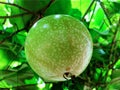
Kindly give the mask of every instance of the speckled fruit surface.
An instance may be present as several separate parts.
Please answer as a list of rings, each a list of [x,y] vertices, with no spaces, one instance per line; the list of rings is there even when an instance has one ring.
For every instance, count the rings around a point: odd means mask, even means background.
[[[67,71],[73,75],[77,76],[79,75],[85,70],[89,63],[91,58],[93,49],[93,45],[91,37],[88,30],[87,29],[80,21],[70,16],[66,15],[49,15],[51,16],[47,16],[41,19],[33,25],[28,34],[26,39],[25,46],[25,51],[27,60],[32,69],[42,78],[43,78],[44,81],[49,82],[65,81],[66,80],[63,76]]]

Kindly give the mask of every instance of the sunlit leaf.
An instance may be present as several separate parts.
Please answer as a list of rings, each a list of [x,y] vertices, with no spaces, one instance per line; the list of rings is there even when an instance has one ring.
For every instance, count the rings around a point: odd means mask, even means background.
[[[71,9],[70,14],[72,16],[78,19],[81,19],[82,15],[82,13],[77,9]]]
[[[25,26],[24,21],[22,16],[16,16],[18,17],[14,17],[9,19],[11,24],[16,26],[16,28],[21,29]],[[19,14],[21,14],[20,9],[16,7],[12,6],[10,6],[11,10],[11,16]]]
[[[13,59],[12,56],[14,55],[11,51],[2,49],[0,49],[0,70],[4,70],[8,68],[10,64]]]
[[[71,0],[72,7],[73,9],[77,9],[82,12],[82,15],[84,15],[84,14],[88,8],[91,2],[91,0]]]
[[[113,79],[119,77],[120,77],[120,69],[116,69],[114,70],[113,71],[111,77]]]
[[[71,1],[70,0],[56,0],[53,2],[50,7],[47,8],[44,14],[46,16],[46,15],[52,15],[52,14],[69,14],[70,11],[71,9]],[[48,0],[46,0],[47,2]],[[50,0],[49,1],[50,1]],[[59,6],[59,7],[58,7]]]
[[[7,16],[6,7],[5,9],[5,4],[0,4],[0,16]],[[7,19],[1,19],[0,17],[0,25]],[[0,0],[0,1],[5,2],[7,0]]]
[[[102,24],[104,21],[105,14],[104,13],[102,9],[99,4],[98,2],[97,5],[97,6],[93,15],[92,21],[90,23],[90,28],[95,28],[99,29]]]
[[[13,41],[16,42],[16,43],[24,46],[24,44],[26,36],[26,32],[23,31],[23,32],[18,33],[17,35],[13,37]]]
[[[104,58],[102,57],[105,53],[104,50],[100,49],[94,49],[93,53],[93,57],[97,60],[103,62],[104,62]]]
[[[120,59],[118,60],[117,61],[114,66],[115,69],[120,69]]]
[[[107,86],[105,90],[119,90],[120,88],[120,77],[113,79]]]
[[[21,70],[17,71],[1,71],[1,76],[0,74],[1,78],[0,76],[1,80],[0,79],[1,84],[3,81],[6,82],[7,85],[12,87],[23,86],[21,85],[26,85],[26,82],[25,81],[33,78],[34,77],[34,73],[33,72],[29,67],[26,67],[22,68],[21,66]],[[35,84],[37,84],[36,79],[33,79],[34,83]],[[32,85],[33,83],[33,82],[31,83]],[[6,87],[1,87],[4,88]],[[9,88],[8,86],[7,88]]]

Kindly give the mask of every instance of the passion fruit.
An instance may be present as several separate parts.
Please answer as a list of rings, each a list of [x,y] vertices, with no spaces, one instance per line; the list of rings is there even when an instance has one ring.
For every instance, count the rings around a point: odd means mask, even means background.
[[[67,15],[57,14],[59,15],[52,15],[44,17],[35,23],[30,30],[27,36],[25,44],[25,51],[27,60],[32,69],[46,82],[51,82],[64,81],[67,79],[65,78],[70,79],[71,76],[75,76],[76,77],[82,73],[85,70],[89,63],[91,58],[93,49],[93,45],[91,37],[88,30],[83,23],[76,19],[71,16]]]

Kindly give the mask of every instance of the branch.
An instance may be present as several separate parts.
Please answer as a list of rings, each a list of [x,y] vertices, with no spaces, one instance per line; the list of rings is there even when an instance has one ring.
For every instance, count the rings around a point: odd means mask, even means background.
[[[1,44],[7,40],[8,39],[12,37],[18,33],[26,29],[27,28],[23,28],[23,29],[18,30],[14,32],[2,40],[0,41],[0,45]]]
[[[50,0],[50,1],[47,6],[42,9],[40,13],[42,14],[46,11],[49,6],[50,8],[50,5],[56,0]]]
[[[100,1],[99,0],[100,5],[102,8],[108,20],[110,25],[112,25],[112,23],[108,15],[102,2]]]
[[[5,4],[17,7],[20,9],[21,9],[31,14],[35,14],[35,13],[30,11],[30,10],[24,8],[16,4],[9,3],[5,2],[1,2],[0,0],[0,4]]]
[[[26,84],[17,86],[11,87],[18,90],[20,88],[24,88],[30,86],[36,86],[37,88],[38,83],[34,83],[36,84]]]
[[[29,28],[33,25],[35,25],[33,24],[39,20],[39,19],[43,17],[44,12],[46,11],[49,6],[50,8],[50,5],[56,0],[50,0],[50,2],[41,10],[36,13],[37,17],[33,17],[35,18],[30,22],[28,26],[29,26]]]
[[[83,16],[81,20],[84,21],[84,17],[86,16],[93,4],[95,0],[93,0],[87,10]]]
[[[110,56],[109,56],[109,64],[107,69],[113,69],[114,64],[117,62],[118,59],[119,59],[119,56],[116,56],[116,53],[114,51],[117,51],[114,49],[116,44],[115,42],[116,41],[116,37],[119,30],[119,25],[120,25],[120,17],[116,27],[116,29],[114,34],[113,39],[111,44]],[[107,78],[107,76],[109,72],[109,70],[107,70],[106,74],[105,75],[106,78],[105,78],[105,82]],[[113,57],[113,54],[114,54],[114,57]],[[114,60],[112,61],[112,60]],[[117,57],[117,58],[116,58]],[[112,62],[112,63],[111,63]]]
[[[20,13],[22,14],[18,14],[10,16],[0,16],[1,20],[3,17],[3,19],[6,18],[12,18],[21,16],[26,15],[30,15],[30,13]]]
[[[95,6],[94,6],[92,15],[89,22],[91,22],[92,18],[93,18],[94,14],[97,4],[95,1]]]
[[[0,45],[1,44],[7,40],[8,39],[12,37],[18,33],[26,29],[28,30],[35,22],[41,18],[43,17],[41,17],[42,15],[46,10],[55,0],[51,0],[45,8],[43,8],[41,13],[40,14],[39,16],[36,12],[36,14],[25,9],[15,4],[8,3],[4,2],[0,2],[0,3],[5,4],[6,4],[18,7],[19,8],[25,10],[23,11],[27,11],[27,13],[24,13],[11,16],[0,16],[0,18],[10,18],[17,17],[23,15],[25,15],[34,14],[38,16],[32,21],[32,24],[31,22],[27,25],[25,25],[27,26],[22,29],[16,31],[11,34],[2,40],[0,41]]]
[[[116,43],[115,44],[116,40],[117,34],[119,30],[120,21],[120,17],[119,16],[119,20],[117,24],[116,29],[114,33],[113,40],[112,40],[110,53],[109,60],[112,61],[113,54],[115,49],[114,50]],[[116,60],[113,61],[116,62]],[[111,64],[110,65],[111,67]],[[113,68],[113,65],[112,66]]]

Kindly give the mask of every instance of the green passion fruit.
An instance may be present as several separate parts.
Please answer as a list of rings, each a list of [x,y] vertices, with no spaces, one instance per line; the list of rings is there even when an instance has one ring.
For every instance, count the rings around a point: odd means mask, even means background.
[[[44,17],[35,23],[30,30],[27,36],[25,44],[25,51],[27,60],[32,69],[46,82],[50,82],[65,81],[67,77],[67,79],[72,79],[70,78],[73,74],[76,77],[82,73],[85,70],[89,63],[91,58],[93,49],[93,45],[91,37],[88,30],[87,29],[82,22],[68,15],[65,15],[59,14],[57,15],[52,15]],[[64,76],[65,74],[65,78]]]

